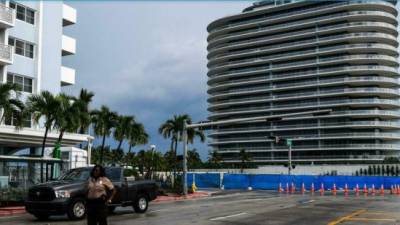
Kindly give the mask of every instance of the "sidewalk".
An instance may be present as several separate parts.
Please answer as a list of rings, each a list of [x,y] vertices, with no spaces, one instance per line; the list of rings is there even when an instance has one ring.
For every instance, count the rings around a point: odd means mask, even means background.
[[[3,216],[10,216],[22,214],[26,213],[25,208],[24,206],[16,206],[14,207],[0,207],[0,217]]]

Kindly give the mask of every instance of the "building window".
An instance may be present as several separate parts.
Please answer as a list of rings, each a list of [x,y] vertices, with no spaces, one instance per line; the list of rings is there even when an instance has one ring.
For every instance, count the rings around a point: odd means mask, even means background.
[[[7,83],[13,83],[17,85],[20,89],[21,91],[31,93],[33,92],[33,80],[30,78],[25,77],[10,73],[8,73],[7,76]]]
[[[5,121],[4,119],[5,124],[10,126],[14,126],[18,125],[18,121],[17,118],[21,115],[17,115],[21,112],[14,111],[11,115],[5,115]],[[20,125],[23,127],[25,127],[30,128],[32,125],[31,117],[30,115],[26,115],[22,120]]]
[[[9,37],[8,42],[9,45],[14,47],[14,50],[16,54],[31,58],[35,57],[34,56],[34,45],[31,43],[21,40],[11,37]]]
[[[11,1],[10,0],[9,7],[15,9],[16,11],[16,18],[20,20],[24,21],[28,23],[33,24],[35,23],[35,11],[21,4]]]

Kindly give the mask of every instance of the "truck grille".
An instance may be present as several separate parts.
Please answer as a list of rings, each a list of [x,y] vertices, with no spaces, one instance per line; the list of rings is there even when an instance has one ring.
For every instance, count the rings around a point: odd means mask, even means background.
[[[45,187],[41,187],[39,188],[31,188],[28,193],[28,200],[33,201],[51,201],[55,199],[55,194],[53,189],[51,188]]]

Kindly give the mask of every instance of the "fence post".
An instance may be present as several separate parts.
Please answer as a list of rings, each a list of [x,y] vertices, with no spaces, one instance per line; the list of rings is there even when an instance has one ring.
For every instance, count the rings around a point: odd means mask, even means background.
[[[221,190],[223,187],[223,182],[224,172],[220,172],[220,180],[219,178],[220,182],[220,185],[219,186]]]

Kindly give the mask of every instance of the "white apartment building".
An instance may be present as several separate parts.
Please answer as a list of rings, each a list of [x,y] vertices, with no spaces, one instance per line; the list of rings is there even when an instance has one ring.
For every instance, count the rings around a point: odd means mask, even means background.
[[[20,85],[22,89],[22,99],[33,93],[39,93],[44,90],[50,91],[54,94],[58,94],[63,86],[75,84],[75,69],[63,66],[62,57],[70,57],[76,53],[76,40],[72,37],[67,36],[63,32],[64,27],[74,25],[78,19],[76,10],[60,1],[13,1],[7,0],[0,2],[0,83],[12,82]],[[44,131],[38,124],[33,124],[31,120],[26,121],[25,128],[16,131],[12,119],[0,123],[0,176],[17,177],[16,181],[27,178],[31,182],[36,182],[38,171],[30,168],[38,168],[38,162],[45,161],[47,173],[51,171],[54,163],[60,160],[49,157],[39,158],[40,147],[42,142]],[[71,134],[66,134],[63,140],[63,145],[72,146],[89,140],[87,135]],[[49,135],[47,142],[49,148],[53,147],[59,135],[53,130]],[[27,174],[21,175],[22,170]]]

